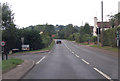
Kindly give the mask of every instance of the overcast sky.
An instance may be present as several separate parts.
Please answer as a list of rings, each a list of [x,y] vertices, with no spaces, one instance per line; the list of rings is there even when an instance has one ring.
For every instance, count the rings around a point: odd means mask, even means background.
[[[94,17],[98,17],[98,21],[101,21],[101,0],[0,0],[3,2],[8,2],[12,7],[12,9],[15,14],[15,24],[21,27],[26,27],[30,25],[44,24],[46,23],[55,25],[57,24],[62,25],[66,25],[72,23],[70,24],[81,26],[83,21],[83,26],[85,22],[87,22],[91,25],[93,26],[94,24]],[[105,21],[109,18],[105,15],[110,15],[118,13],[118,3],[120,0],[103,0],[104,4],[104,21]]]

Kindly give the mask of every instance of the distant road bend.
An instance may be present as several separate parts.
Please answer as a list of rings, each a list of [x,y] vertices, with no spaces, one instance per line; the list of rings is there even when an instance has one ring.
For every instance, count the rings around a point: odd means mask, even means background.
[[[17,57],[18,58],[27,59],[31,59],[35,61],[36,63],[35,67],[23,78],[25,79],[107,79],[111,81],[113,81],[113,79],[118,79],[118,58],[114,56],[105,53],[108,53],[106,52],[100,51],[92,49],[82,46],[76,44],[72,42],[66,40],[62,40],[62,44],[55,44],[55,46],[53,50],[47,54],[48,53],[43,54],[39,54],[25,55]]]

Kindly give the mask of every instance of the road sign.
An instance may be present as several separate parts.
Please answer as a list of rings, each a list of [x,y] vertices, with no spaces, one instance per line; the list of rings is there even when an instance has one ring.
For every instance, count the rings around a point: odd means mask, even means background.
[[[28,45],[22,45],[22,50],[30,50],[30,46]]]
[[[5,46],[5,42],[3,40],[0,44],[1,46]]]

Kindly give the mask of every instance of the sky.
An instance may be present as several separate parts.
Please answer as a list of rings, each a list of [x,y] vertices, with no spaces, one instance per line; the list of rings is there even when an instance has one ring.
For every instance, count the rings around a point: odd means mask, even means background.
[[[86,22],[90,24],[92,26],[94,26],[94,17],[97,17],[99,22],[100,20],[101,22],[101,0],[0,0],[2,3],[7,2],[11,5],[11,8],[15,14],[15,21],[14,21],[16,25],[17,25],[21,28],[22,27],[27,27],[31,25],[46,24],[46,23],[56,25],[56,24],[60,25],[64,25],[71,24],[80,26],[85,24]],[[120,0],[103,0],[104,8],[104,21],[108,21],[108,19],[107,15],[113,15],[117,13],[118,13],[118,3]]]

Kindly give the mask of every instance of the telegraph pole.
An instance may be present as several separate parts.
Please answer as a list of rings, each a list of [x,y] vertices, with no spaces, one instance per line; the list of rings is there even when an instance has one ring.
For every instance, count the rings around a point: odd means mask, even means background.
[[[102,29],[101,36],[101,41],[103,47],[103,34],[104,30],[103,23],[103,1],[101,1],[101,17],[102,21],[101,25]]]

